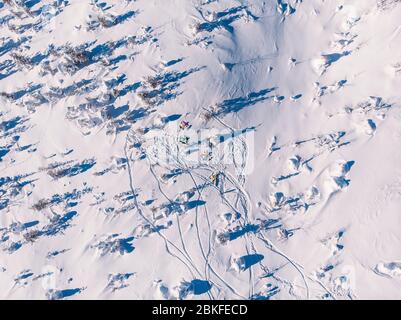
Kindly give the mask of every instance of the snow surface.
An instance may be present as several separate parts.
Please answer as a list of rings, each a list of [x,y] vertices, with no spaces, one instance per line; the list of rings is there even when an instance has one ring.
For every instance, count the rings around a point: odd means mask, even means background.
[[[400,109],[401,65],[401,0],[107,0],[103,2],[95,0],[1,0],[0,11],[0,299],[401,299],[401,113]]]

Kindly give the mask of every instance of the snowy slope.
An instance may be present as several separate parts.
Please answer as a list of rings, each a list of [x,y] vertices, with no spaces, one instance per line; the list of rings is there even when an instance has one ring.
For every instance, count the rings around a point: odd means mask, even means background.
[[[0,299],[401,299],[401,218],[401,126],[400,95],[401,75],[401,1],[395,0],[106,0],[29,0],[1,0],[0,11]]]

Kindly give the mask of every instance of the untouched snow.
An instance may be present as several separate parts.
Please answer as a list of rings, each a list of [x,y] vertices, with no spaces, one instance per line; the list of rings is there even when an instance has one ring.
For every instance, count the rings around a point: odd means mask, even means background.
[[[0,299],[401,299],[401,115],[400,106],[401,68],[401,1],[393,0],[124,0],[0,1]]]

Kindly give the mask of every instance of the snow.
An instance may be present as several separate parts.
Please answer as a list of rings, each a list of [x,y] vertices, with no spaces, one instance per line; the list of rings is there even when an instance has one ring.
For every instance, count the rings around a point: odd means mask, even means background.
[[[0,11],[0,299],[400,299],[401,271],[400,231],[401,173],[400,87],[401,83],[400,30],[401,1],[393,0],[175,0],[104,0],[41,0],[35,1],[1,0]]]

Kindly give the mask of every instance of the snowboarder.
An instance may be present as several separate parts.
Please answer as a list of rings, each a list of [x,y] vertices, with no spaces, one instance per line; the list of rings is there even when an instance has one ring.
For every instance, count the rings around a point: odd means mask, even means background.
[[[187,145],[189,141],[190,138],[187,136],[182,136],[179,138],[179,142],[183,144],[186,144]]]
[[[214,173],[210,176],[210,180],[217,188],[218,184],[218,181],[219,173]]]
[[[179,126],[181,130],[184,130],[190,127],[190,125],[188,121],[183,121],[185,120],[181,121]]]

